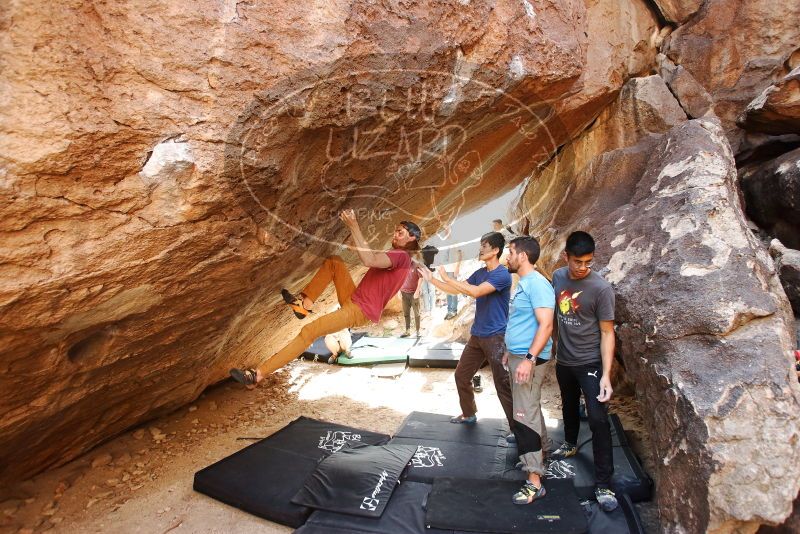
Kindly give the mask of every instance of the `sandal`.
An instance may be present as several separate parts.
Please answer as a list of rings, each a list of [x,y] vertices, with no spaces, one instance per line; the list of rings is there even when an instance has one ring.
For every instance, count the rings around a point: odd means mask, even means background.
[[[299,319],[303,319],[307,317],[312,312],[303,307],[302,303],[302,299],[294,295],[285,288],[281,290],[281,295],[286,304],[290,306],[295,315]]]
[[[251,389],[255,387],[257,383],[257,370],[250,368],[244,369],[232,368],[229,372],[230,376],[236,381],[244,385],[249,389]]]

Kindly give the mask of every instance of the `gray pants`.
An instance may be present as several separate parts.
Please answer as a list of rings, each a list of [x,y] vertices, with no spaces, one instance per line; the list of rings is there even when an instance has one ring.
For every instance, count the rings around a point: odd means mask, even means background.
[[[410,331],[410,316],[411,310],[413,307],[414,312],[416,332],[419,333],[420,327],[420,319],[419,298],[414,298],[414,293],[401,292],[403,309],[405,322],[405,330]]]
[[[519,384],[515,382],[515,375],[517,367],[524,361],[524,355],[517,355],[509,354],[508,360],[513,406],[513,416],[515,424],[514,433],[517,438],[517,444],[520,454],[520,460],[524,466],[522,471],[544,475],[543,448],[547,442],[547,433],[541,406],[541,388],[544,377],[552,365],[550,361],[532,368],[532,377],[525,383]]]

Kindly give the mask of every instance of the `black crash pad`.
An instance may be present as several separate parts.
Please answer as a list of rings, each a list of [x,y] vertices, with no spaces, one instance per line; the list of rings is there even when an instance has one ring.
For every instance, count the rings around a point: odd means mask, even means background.
[[[408,365],[412,367],[455,368],[459,361],[464,348],[464,343],[451,342],[440,339],[434,339],[418,344],[411,349],[408,354]]]
[[[430,485],[408,481],[402,483],[397,487],[380,518],[368,518],[339,513],[318,510],[313,512],[306,523],[301,527],[294,534],[443,534],[448,534],[452,531],[444,531],[437,529],[427,529],[425,523],[425,510],[424,506],[431,489]]]
[[[193,486],[196,491],[253,514],[275,522],[294,527],[300,526],[311,512],[310,508],[290,503],[292,497],[301,490],[306,480],[316,469],[319,461],[346,445],[359,443],[380,444],[388,442],[389,436],[346,426],[300,417],[273,435],[249,446],[195,473]]]
[[[291,499],[303,486],[305,480],[317,467],[317,460],[287,451],[265,447],[262,442],[253,445],[196,473],[194,479],[194,490],[227,504],[266,519],[295,528],[303,524],[312,511],[309,507],[292,504]]]
[[[408,445],[381,445],[377,446],[361,445],[346,447],[323,460],[298,493],[292,499],[292,503],[318,509],[372,518],[380,517],[393,493],[401,474],[416,451],[416,447]]]
[[[442,477],[435,480],[427,502],[426,525],[441,529],[493,533],[545,533],[576,534],[588,532],[587,521],[573,486],[569,480],[558,480],[546,481],[547,495],[531,504],[522,506],[513,504],[512,496],[520,487],[520,481],[463,479]]]
[[[495,419],[491,418],[479,419],[476,424],[455,424],[448,422],[451,416],[431,413],[414,411],[409,414],[395,434],[396,438],[413,438],[425,441],[448,441],[468,444],[483,445],[495,447],[505,442],[505,437],[509,432],[507,422],[503,419]]]
[[[611,484],[612,490],[618,494],[627,494],[635,502],[651,500],[652,492],[652,481],[642,468],[635,454],[630,447],[620,420],[616,414],[609,414],[609,421],[611,425],[614,468]],[[577,493],[581,499],[593,499],[595,482],[594,475],[594,458],[588,421],[582,419],[578,439],[579,450],[576,456],[551,464],[548,469],[547,478],[573,478]],[[557,427],[548,427],[548,435],[557,447],[564,439],[563,421],[559,419]],[[509,463],[517,460],[509,458]]]
[[[500,479],[506,475],[506,460],[507,452],[505,447],[494,447],[485,445],[433,440],[422,440],[415,438],[394,437],[389,443],[394,444],[415,445],[417,449],[410,463],[405,475],[406,480],[418,482],[432,483],[435,478],[440,477]],[[524,478],[524,474],[521,470],[513,468],[513,479]],[[512,451],[516,455],[516,448]]]
[[[387,435],[314,419],[301,416],[265,440],[269,447],[286,450],[318,460],[322,459],[348,445],[364,444],[377,445],[386,443],[390,440]]]
[[[588,524],[589,534],[644,534],[644,529],[637,511],[629,496],[625,494],[617,495],[619,504],[618,508],[611,512],[605,512],[600,509],[596,501],[592,501],[584,504],[584,511],[586,515]]]

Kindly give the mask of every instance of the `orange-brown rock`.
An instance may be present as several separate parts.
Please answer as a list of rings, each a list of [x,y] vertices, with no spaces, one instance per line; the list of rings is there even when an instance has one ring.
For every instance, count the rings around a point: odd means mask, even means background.
[[[775,135],[786,134],[800,134],[800,66],[798,66],[777,82],[766,89],[748,105],[740,119],[739,123],[742,128]]]
[[[619,355],[624,360],[626,376],[635,384],[656,457],[656,492],[662,529],[667,532],[754,532],[761,523],[780,523],[790,514],[800,481],[800,424],[796,416],[800,406],[800,392],[788,354],[794,343],[789,305],[768,252],[749,230],[739,204],[735,163],[723,129],[714,119],[686,121],[657,76],[627,84],[615,105],[601,115],[596,125],[571,143],[539,174],[534,174],[521,202],[532,235],[542,239],[542,270],[552,270],[569,232],[580,228],[596,237],[595,269],[614,285],[616,296],[615,320]],[[631,119],[640,117],[638,133],[629,133]],[[741,493],[743,482],[752,491]]]
[[[660,35],[657,21],[643,1],[424,1],[372,3],[337,0],[311,5],[295,2],[198,2],[191,5],[148,1],[94,3],[34,1],[9,5],[2,14],[3,104],[0,119],[0,387],[0,481],[21,477],[72,458],[129,427],[191,401],[208,385],[225,377],[229,366],[259,362],[297,330],[300,324],[277,302],[280,286],[296,288],[346,234],[334,215],[342,207],[359,208],[368,234],[377,247],[385,243],[383,231],[399,218],[415,218],[432,231],[446,225],[459,210],[515,185],[612,102],[625,80],[650,70]]]
[[[734,153],[738,153],[742,145],[747,145],[744,132],[736,126],[736,120],[753,99],[784,74],[783,64],[797,48],[800,41],[800,3],[794,1],[776,2],[769,0],[707,0],[701,9],[683,25],[678,27],[666,40],[664,53],[676,64],[681,65],[714,99],[713,112],[722,122]]]

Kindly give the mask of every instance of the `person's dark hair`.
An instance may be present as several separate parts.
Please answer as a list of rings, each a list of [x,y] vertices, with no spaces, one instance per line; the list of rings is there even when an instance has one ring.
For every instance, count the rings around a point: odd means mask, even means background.
[[[480,242],[481,244],[485,243],[489,244],[493,248],[497,248],[498,250],[497,255],[498,260],[502,253],[505,246],[505,238],[501,233],[497,232],[490,232],[482,235]]]
[[[517,237],[511,240],[509,244],[514,246],[517,253],[524,252],[531,265],[533,265],[538,261],[540,254],[540,246],[538,240],[531,236],[523,236],[521,237]]]
[[[421,237],[421,231],[418,225],[412,222],[408,221],[401,221],[399,224],[403,226],[407,230],[411,236],[415,237],[415,240],[408,243],[403,249],[411,251],[416,251],[420,250],[420,246],[419,241]]]
[[[502,225],[502,220],[500,219],[495,219],[491,222],[496,223]]]
[[[427,245],[421,249],[421,253],[423,260],[424,265],[430,268],[434,261],[435,256],[438,254],[439,250],[434,246],[430,245]]]
[[[595,242],[591,235],[582,231],[577,231],[570,234],[567,239],[565,249],[568,255],[577,256],[582,256],[595,252]]]

